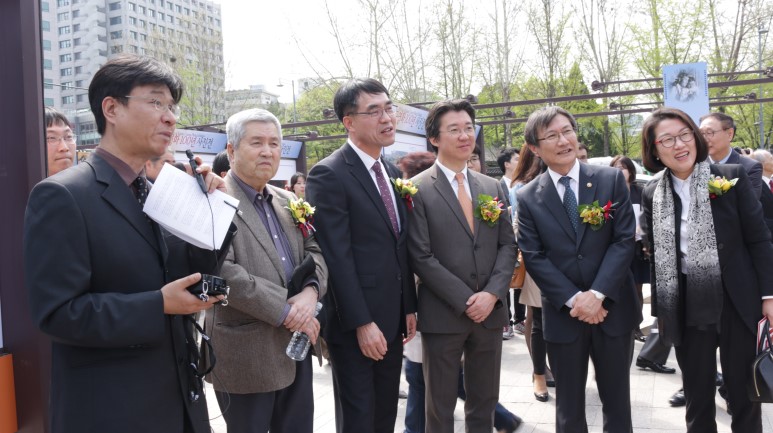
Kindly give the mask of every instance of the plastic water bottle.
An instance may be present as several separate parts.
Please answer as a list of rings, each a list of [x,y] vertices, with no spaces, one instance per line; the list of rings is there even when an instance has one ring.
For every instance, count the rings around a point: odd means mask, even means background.
[[[308,335],[301,331],[295,331],[292,336],[286,350],[287,356],[296,361],[303,361],[307,356],[311,343]],[[317,316],[322,308],[322,303],[319,301],[316,305],[314,318]]]

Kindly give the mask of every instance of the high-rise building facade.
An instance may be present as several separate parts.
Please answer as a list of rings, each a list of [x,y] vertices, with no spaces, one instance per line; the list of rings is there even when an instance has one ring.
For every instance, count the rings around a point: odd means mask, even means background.
[[[90,147],[100,141],[90,112],[87,91],[92,76],[110,57],[122,53],[135,53],[150,56],[172,65],[183,78],[187,89],[182,102],[183,113],[178,122],[186,126],[198,123],[212,123],[225,120],[221,6],[208,0],[41,0],[41,16],[44,92],[44,103],[65,112],[75,124],[79,147]]]

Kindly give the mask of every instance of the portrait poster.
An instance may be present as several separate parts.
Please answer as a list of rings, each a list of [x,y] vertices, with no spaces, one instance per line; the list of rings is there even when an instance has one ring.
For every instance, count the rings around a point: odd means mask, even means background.
[[[677,108],[685,112],[699,125],[699,118],[709,112],[709,101],[707,71],[707,65],[704,61],[698,63],[667,65],[663,67],[664,105],[668,107]]]

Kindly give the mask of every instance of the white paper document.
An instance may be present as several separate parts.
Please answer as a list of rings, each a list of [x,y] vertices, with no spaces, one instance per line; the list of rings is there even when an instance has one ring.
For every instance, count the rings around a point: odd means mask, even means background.
[[[148,216],[171,233],[187,242],[204,249],[213,250],[221,247],[229,227],[238,208],[239,200],[219,191],[209,194],[203,194],[195,178],[169,164],[165,164],[150,191],[143,209]]]

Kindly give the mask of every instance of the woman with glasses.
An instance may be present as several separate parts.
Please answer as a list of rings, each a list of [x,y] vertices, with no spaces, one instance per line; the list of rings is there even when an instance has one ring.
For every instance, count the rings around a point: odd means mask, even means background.
[[[662,108],[653,112],[642,127],[642,153],[644,165],[648,170],[661,173],[645,187],[642,202],[644,216],[643,229],[650,244],[653,298],[652,310],[659,323],[660,337],[667,343],[673,343],[682,373],[686,402],[687,433],[716,433],[715,404],[716,347],[718,347],[732,414],[732,431],[738,433],[762,432],[760,404],[749,401],[746,386],[750,379],[751,365],[755,355],[757,321],[764,316],[773,320],[773,293],[773,274],[768,271],[773,251],[769,232],[764,224],[760,203],[755,197],[745,171],[738,165],[712,165],[707,160],[708,148],[705,140],[689,116],[677,109]]]

